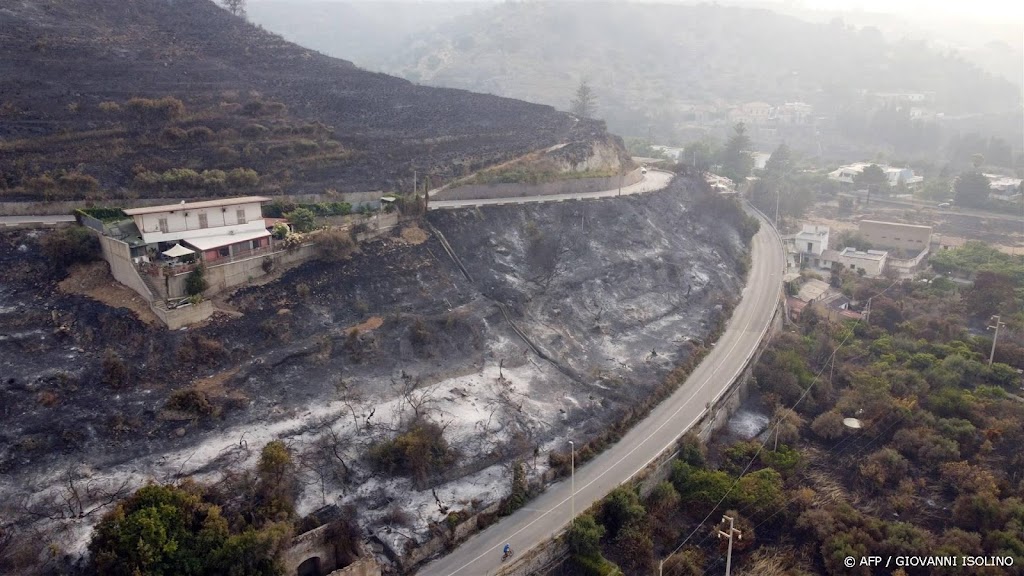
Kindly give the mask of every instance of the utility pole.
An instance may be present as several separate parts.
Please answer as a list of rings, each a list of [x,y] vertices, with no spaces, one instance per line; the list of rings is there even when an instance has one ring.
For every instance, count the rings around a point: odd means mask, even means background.
[[[995,315],[990,319],[994,319],[995,323],[986,328],[994,330],[994,336],[989,360],[988,364],[990,368],[993,363],[995,350],[998,337],[999,328],[1006,325],[1000,321],[1000,315]]]
[[[868,297],[867,304],[863,316],[866,325],[870,326],[870,318],[871,306],[872,298]]]
[[[727,516],[723,516],[722,522],[729,521],[729,528],[728,533],[719,530],[718,534],[720,538],[728,537],[728,546],[726,572],[725,576],[731,576],[731,557],[733,538],[734,533],[740,541],[742,539],[742,535],[741,531],[734,528],[734,518]]]

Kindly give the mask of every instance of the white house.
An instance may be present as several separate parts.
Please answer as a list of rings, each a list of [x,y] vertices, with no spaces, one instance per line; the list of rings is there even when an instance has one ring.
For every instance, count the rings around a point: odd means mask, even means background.
[[[888,253],[884,251],[873,250],[859,251],[851,247],[846,247],[841,251],[825,250],[822,255],[822,261],[823,267],[830,267],[833,263],[856,272],[861,273],[868,277],[879,277],[885,269]]]
[[[788,259],[787,266],[796,267],[804,265],[821,268],[821,254],[828,249],[830,230],[828,226],[808,225],[804,224],[800,232],[782,237],[786,248]]]
[[[204,261],[211,261],[255,250],[270,245],[270,237],[261,209],[262,203],[269,202],[270,198],[258,196],[249,196],[123,210],[134,221],[145,244],[162,252],[173,247],[174,244],[182,244],[201,254]]]
[[[983,173],[983,175],[988,179],[991,190],[995,194],[1006,196],[1013,196],[1019,193],[1022,179],[996,174]]]
[[[886,175],[890,186],[895,186],[902,182],[908,186],[916,185],[923,181],[923,177],[914,175],[913,170],[909,168],[899,168],[893,167],[883,164],[877,164],[883,171]],[[834,181],[846,184],[853,184],[856,176],[863,172],[864,169],[876,163],[864,162],[860,162],[842,166],[828,174],[828,179]]]

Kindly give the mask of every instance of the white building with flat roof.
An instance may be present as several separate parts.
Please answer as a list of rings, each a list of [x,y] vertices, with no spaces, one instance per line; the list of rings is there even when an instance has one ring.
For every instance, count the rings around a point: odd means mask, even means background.
[[[129,209],[123,211],[133,219],[144,243],[162,251],[177,243],[185,244],[201,254],[204,260],[211,261],[268,246],[270,234],[266,227],[261,206],[271,198],[259,196],[250,196]]]
[[[830,230],[828,226],[803,224],[801,232],[783,236],[783,242],[787,252],[788,260],[787,264],[791,267],[810,266],[816,268],[821,268],[821,256],[829,246],[829,238]]]
[[[885,269],[888,253],[884,251],[875,250],[859,251],[851,247],[845,247],[841,251],[827,250],[822,254],[823,267],[830,267],[835,264],[868,277],[876,277],[881,275]]]
[[[919,184],[923,181],[923,177],[915,175],[912,169],[908,168],[898,168],[882,164],[867,162],[859,162],[842,166],[828,174],[828,179],[845,184],[855,184],[854,178],[862,173],[864,169],[874,164],[880,167],[885,174],[890,186],[896,186],[902,182],[906,185],[910,186]]]

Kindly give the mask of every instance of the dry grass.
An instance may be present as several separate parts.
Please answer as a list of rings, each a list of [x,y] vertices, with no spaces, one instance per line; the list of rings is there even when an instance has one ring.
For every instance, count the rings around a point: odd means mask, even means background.
[[[792,574],[812,573],[813,566],[806,562],[805,558],[800,557],[794,548],[787,546],[779,548],[759,548],[751,553],[736,572],[737,576],[788,576]]]
[[[148,325],[160,325],[160,321],[151,310],[147,302],[134,291],[120,284],[110,275],[108,265],[101,261],[87,264],[72,266],[67,277],[58,284],[60,291],[67,294],[75,294],[85,296],[115,308],[124,307],[132,311],[140,320]]]
[[[353,329],[357,330],[360,335],[380,327],[383,323],[383,318],[378,316],[373,316],[366,320],[366,321],[344,331],[347,333]]]
[[[404,228],[401,232],[401,238],[405,243],[413,245],[418,245],[427,241],[428,237],[427,233],[414,224]]]

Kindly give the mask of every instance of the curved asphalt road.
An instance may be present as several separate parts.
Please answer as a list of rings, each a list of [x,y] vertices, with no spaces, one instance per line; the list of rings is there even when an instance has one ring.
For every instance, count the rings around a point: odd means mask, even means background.
[[[755,350],[768,326],[780,297],[784,258],[779,237],[763,217],[758,216],[763,226],[753,240],[752,266],[747,285],[723,335],[711,352],[677,391],[653,410],[649,416],[630,430],[620,441],[593,460],[577,469],[575,476],[575,510],[580,513],[622,483],[631,478],[667,449],[702,416],[707,404],[715,401],[735,379]],[[425,576],[481,576],[495,573],[499,567],[502,547],[508,541],[519,558],[533,547],[557,534],[567,526],[571,517],[570,482],[568,478],[548,487],[547,491],[518,511],[470,538],[449,554],[424,566],[417,574]]]
[[[610,190],[593,192],[557,194],[538,196],[510,197],[504,198],[453,200],[429,200],[429,210],[438,209],[488,205],[515,204],[543,202],[553,202],[594,198],[602,198],[629,195],[659,190],[665,188],[673,178],[674,174],[656,170],[649,170],[639,182],[621,188],[621,194],[618,188]]]

